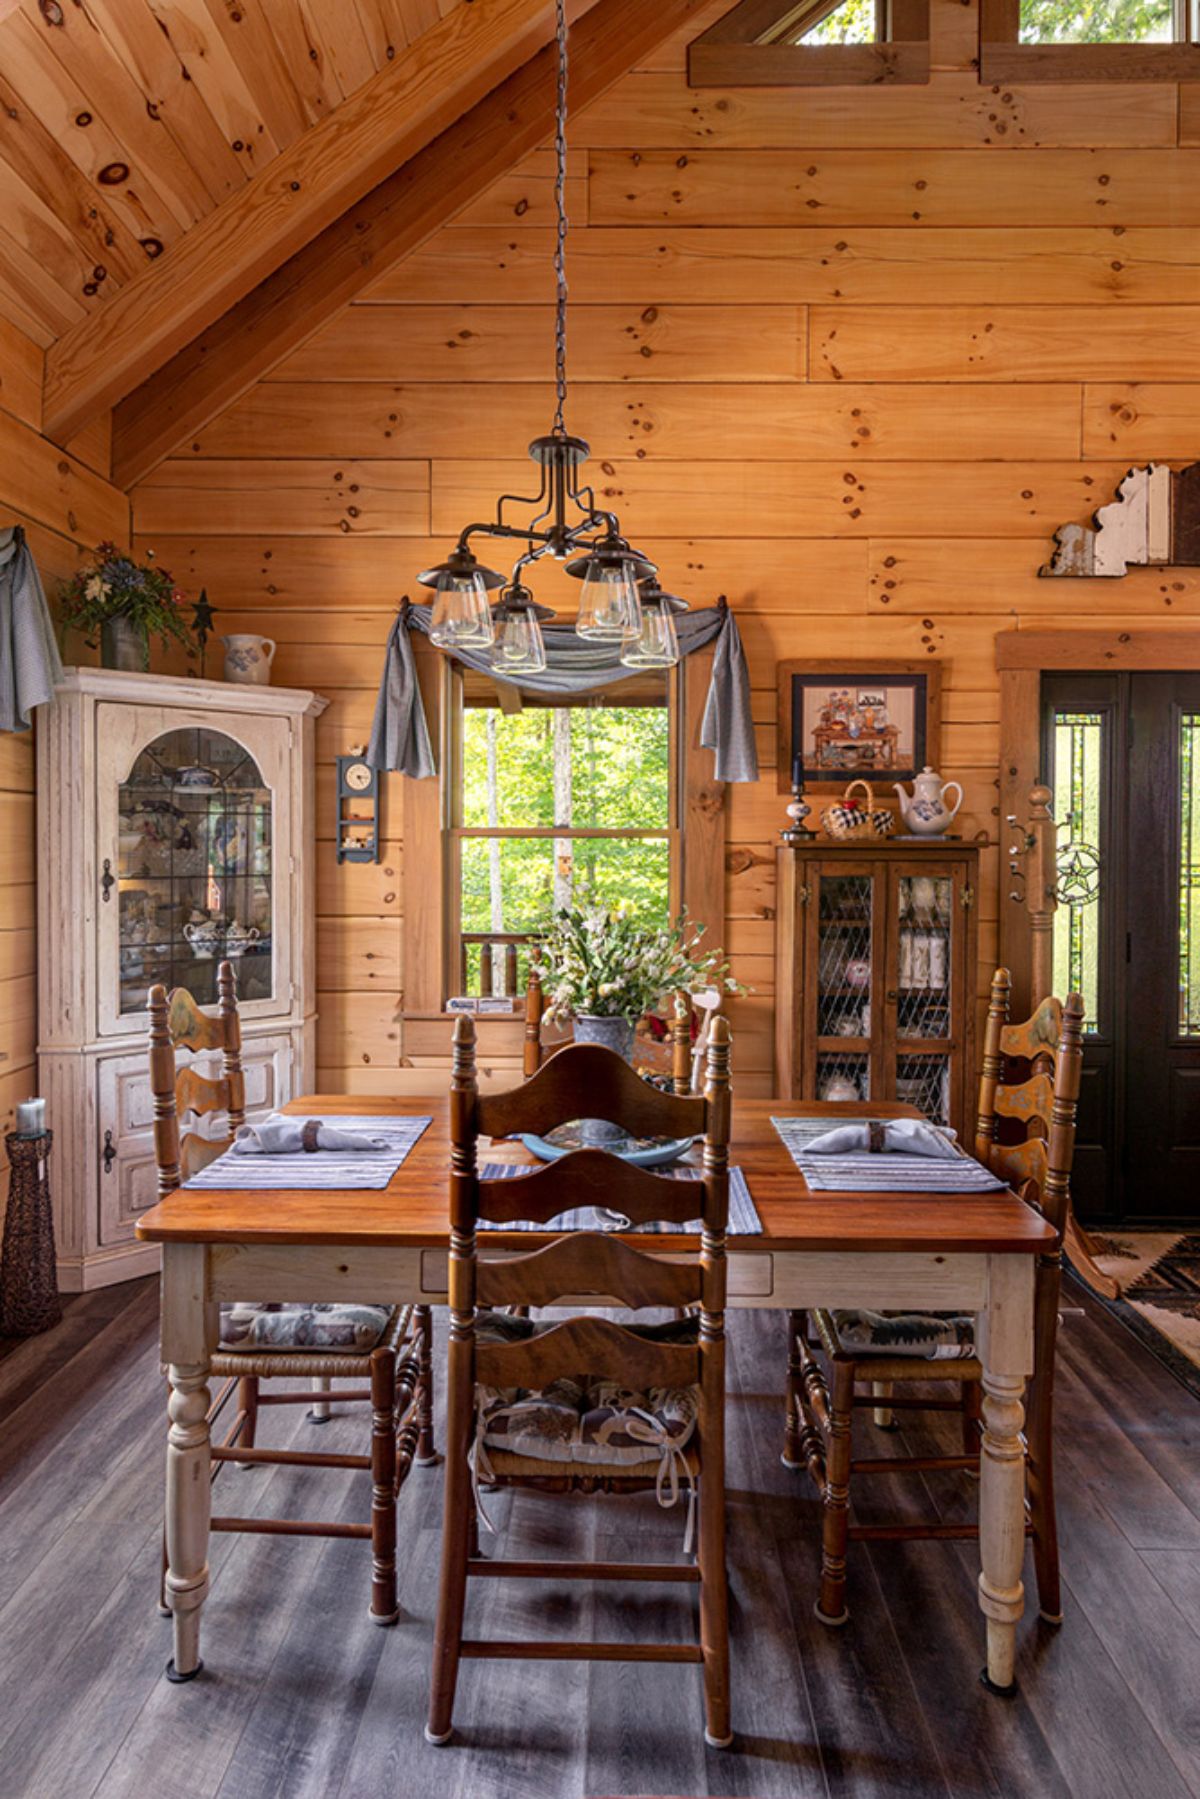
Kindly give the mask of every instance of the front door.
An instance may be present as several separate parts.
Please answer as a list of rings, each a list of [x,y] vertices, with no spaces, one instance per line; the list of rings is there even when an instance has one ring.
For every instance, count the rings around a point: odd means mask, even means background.
[[[1054,992],[1079,990],[1085,999],[1085,1059],[1073,1190],[1078,1211],[1087,1220],[1153,1222],[1195,1217],[1200,1184],[1200,673],[1050,674],[1043,679],[1043,764],[1059,826],[1059,906],[1055,920]]]

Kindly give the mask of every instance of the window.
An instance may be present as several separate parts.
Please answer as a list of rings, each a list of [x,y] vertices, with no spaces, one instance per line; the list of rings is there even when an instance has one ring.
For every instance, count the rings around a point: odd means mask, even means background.
[[[1200,78],[1199,16],[1198,0],[981,0],[981,78],[985,81],[1179,80]]]
[[[1059,823],[1057,866],[1059,903],[1055,908],[1053,930],[1053,993],[1080,992],[1085,1002],[1084,1030],[1093,1034],[1099,1029],[1102,922],[1100,879],[1105,832],[1105,790],[1108,718],[1104,712],[1055,707],[1051,721],[1052,815]]]
[[[665,922],[675,908],[677,807],[671,680],[666,674],[636,676],[574,705],[502,698],[493,680],[448,666],[450,737],[446,889],[450,934],[448,972],[454,994],[516,995],[524,990],[529,946],[544,932],[556,910],[590,898],[627,905],[647,923]]]
[[[929,0],[776,0],[742,0],[689,46],[689,82],[693,87],[751,85],[837,85],[926,83],[929,78]]]

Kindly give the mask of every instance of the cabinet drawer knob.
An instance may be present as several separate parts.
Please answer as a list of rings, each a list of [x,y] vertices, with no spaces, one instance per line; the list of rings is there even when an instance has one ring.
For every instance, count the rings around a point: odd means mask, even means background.
[[[888,990],[885,995],[887,1003],[894,1005],[898,1003],[899,995],[897,990]]]

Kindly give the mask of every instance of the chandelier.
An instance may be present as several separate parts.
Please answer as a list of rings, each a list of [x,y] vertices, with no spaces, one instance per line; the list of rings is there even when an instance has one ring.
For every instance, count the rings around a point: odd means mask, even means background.
[[[575,630],[581,639],[619,647],[619,662],[633,670],[670,667],[680,659],[674,617],[687,604],[659,587],[655,565],[624,538],[617,514],[597,506],[592,488],[582,484],[581,470],[591,451],[587,441],[566,431],[566,209],[567,33],[565,0],[556,0],[557,88],[555,114],[556,297],[555,338],[556,408],[551,431],[529,444],[529,457],[541,468],[540,487],[536,496],[501,495],[492,521],[467,525],[445,562],[420,574],[420,583],[434,589],[429,639],[444,649],[490,650],[492,665],[498,676],[541,672],[547,665],[541,621],[553,614],[537,603],[522,575],[546,554],[565,562],[566,573],[583,582]],[[478,536],[523,543],[508,579],[478,561],[470,542]],[[526,524],[511,522],[505,511],[536,508]]]

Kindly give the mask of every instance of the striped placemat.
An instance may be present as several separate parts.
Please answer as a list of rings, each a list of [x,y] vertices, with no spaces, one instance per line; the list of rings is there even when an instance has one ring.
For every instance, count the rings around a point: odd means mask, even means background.
[[[384,1189],[432,1120],[432,1116],[362,1115],[318,1115],[321,1122],[366,1132],[385,1139],[388,1146],[384,1150],[339,1151],[323,1150],[275,1155],[226,1152],[183,1184],[186,1189],[255,1190],[290,1189],[295,1190]]]
[[[479,1230],[545,1231],[551,1228],[561,1231],[576,1230],[613,1231],[629,1228],[628,1221],[618,1222],[623,1215],[589,1207],[566,1210],[547,1223],[520,1221],[505,1223],[479,1219]],[[728,1234],[738,1236],[762,1234],[762,1224],[749,1192],[743,1171],[738,1166],[729,1169],[729,1201]],[[508,1163],[488,1163],[479,1168],[480,1178],[488,1180],[510,1179],[530,1175],[530,1166]],[[703,1221],[698,1217],[682,1224],[659,1222],[638,1225],[639,1233],[656,1234],[679,1233],[700,1234]],[[674,1179],[698,1181],[700,1177],[696,1169],[680,1167],[668,1172]]]
[[[972,1157],[961,1152],[952,1159],[919,1156],[905,1152],[857,1152],[847,1155],[805,1154],[807,1144],[842,1123],[871,1123],[867,1118],[832,1119],[773,1117],[771,1121],[811,1190],[818,1191],[971,1193],[1000,1191],[1008,1185]]]

